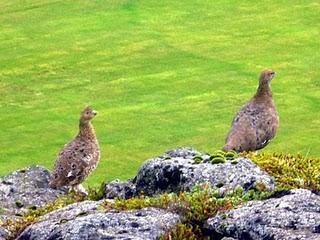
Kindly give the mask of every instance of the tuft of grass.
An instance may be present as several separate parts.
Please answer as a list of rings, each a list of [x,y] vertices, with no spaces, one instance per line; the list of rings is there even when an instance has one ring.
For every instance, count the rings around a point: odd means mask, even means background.
[[[226,203],[229,201],[219,197],[218,192],[207,185],[202,185],[195,188],[190,192],[182,192],[178,194],[174,193],[167,193],[154,197],[150,197],[142,195],[127,200],[123,199],[118,199],[114,202],[106,201],[102,204],[106,211],[113,209],[116,209],[121,211],[126,210],[130,210],[141,209],[147,207],[153,207],[166,209],[183,214],[186,220],[192,222],[200,222],[209,217],[215,215],[219,211],[226,208],[226,206],[231,207],[231,205]]]
[[[289,154],[273,153],[262,153],[250,152],[248,153],[242,153],[242,155],[251,159],[264,170],[269,174],[275,177],[276,181],[280,187],[289,188],[304,188],[314,190],[320,190],[320,158],[315,158],[303,156],[301,154],[293,155]]]
[[[200,230],[197,225],[196,227],[190,224],[186,224],[180,223],[182,224],[178,224],[171,229],[168,233],[160,237],[160,240],[199,240],[201,237],[201,230]]]
[[[102,182],[100,186],[101,187],[89,187],[88,190],[88,196],[85,197],[85,200],[90,200],[97,201],[103,199],[105,195],[105,187],[106,183],[104,182]]]

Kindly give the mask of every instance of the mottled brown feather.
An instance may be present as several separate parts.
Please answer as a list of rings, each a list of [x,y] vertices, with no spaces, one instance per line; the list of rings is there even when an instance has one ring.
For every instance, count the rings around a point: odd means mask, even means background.
[[[259,86],[255,95],[247,104],[242,107],[233,120],[231,128],[227,136],[225,144],[223,148],[224,151],[234,150],[238,152],[247,151],[254,151],[265,147],[275,135],[279,125],[279,117],[274,104],[270,87],[270,82],[274,76],[275,73],[271,70],[266,70],[261,73]]]
[[[77,136],[70,142],[64,146],[59,155],[56,161],[54,169],[51,175],[50,183],[49,183],[51,187],[55,188],[63,186],[74,186],[79,184],[84,181],[87,176],[95,169],[99,161],[100,157],[100,150],[98,142],[95,133],[94,129],[90,121],[97,113],[89,107],[87,107],[82,111],[80,119],[79,128],[79,132]]]

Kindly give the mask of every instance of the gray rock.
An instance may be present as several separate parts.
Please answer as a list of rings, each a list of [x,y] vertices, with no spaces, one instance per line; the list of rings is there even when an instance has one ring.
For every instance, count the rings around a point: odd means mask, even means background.
[[[177,158],[175,157],[186,158],[191,159],[196,156],[202,156],[206,155],[210,157],[210,155],[209,154],[205,154],[198,151],[190,147],[179,147],[181,148],[174,149],[167,152],[162,156],[160,157],[165,158],[169,157],[172,158]]]
[[[207,220],[205,227],[218,239],[224,236],[228,237],[232,237],[236,239],[245,239],[254,240],[258,239],[291,240],[320,240],[320,196],[315,194],[308,190],[299,189],[288,191],[288,195],[261,201],[251,201],[238,208],[212,218]]]
[[[124,239],[147,240],[157,239],[180,221],[180,216],[160,209],[150,208],[132,211],[117,212],[117,211],[104,212],[99,202],[86,201],[86,202],[73,204],[46,215],[42,217],[38,223],[32,225],[25,229],[17,239],[24,240],[41,240],[58,239],[79,240],[94,239],[98,240],[103,239]]]
[[[118,198],[127,199],[136,196],[137,192],[136,193],[136,188],[132,181],[123,182],[118,180],[115,180],[105,185],[105,198],[109,199],[113,199]]]
[[[0,178],[0,239],[7,239],[11,234],[9,230],[6,226],[6,221],[15,222],[22,215],[31,208],[35,209],[36,208],[42,207],[55,200],[61,195],[66,193],[66,189],[55,190],[48,187],[48,183],[50,174],[49,171],[42,167],[38,166],[33,166],[28,168],[16,171],[6,176]]]
[[[0,204],[1,214],[9,215],[14,214],[21,214],[29,208],[36,208],[41,207],[49,203],[54,201],[56,198],[65,193],[65,191],[61,190],[56,190],[49,188],[48,183],[50,174],[49,171],[42,167],[38,166],[34,166],[28,168],[16,171],[6,176],[0,178]]]
[[[270,190],[274,189],[274,179],[262,170],[249,159],[245,158],[241,158],[237,159],[237,164],[233,164],[230,160],[225,163],[215,164],[207,163],[206,160],[210,157],[208,154],[204,154],[190,148],[180,148],[168,152],[164,155],[146,162],[140,169],[135,180],[137,193],[142,191],[147,195],[152,195],[167,192],[173,192],[188,191],[192,189],[195,185],[203,183],[209,183],[214,187],[219,187],[222,194],[223,193],[232,190],[240,186],[245,190],[253,189],[263,184],[266,190]],[[206,163],[196,164],[193,158],[196,156],[200,156]]]

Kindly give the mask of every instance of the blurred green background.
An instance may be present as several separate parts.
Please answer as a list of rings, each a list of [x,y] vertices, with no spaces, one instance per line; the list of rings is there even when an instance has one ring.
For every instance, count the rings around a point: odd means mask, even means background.
[[[101,163],[85,184],[99,185],[102,180],[125,179],[134,176],[142,161],[179,146],[193,146],[197,149],[210,152],[221,148],[235,113],[255,92],[260,71],[266,68],[273,68],[278,74],[272,83],[275,101],[280,115],[280,128],[276,137],[263,151],[320,156],[319,136],[320,132],[320,74],[319,70],[320,48],[320,1],[295,0],[291,1],[228,1],[224,0],[208,1],[203,0],[157,1],[112,0],[96,1],[1,0],[0,8],[0,176],[21,167],[37,164],[52,168],[56,157],[61,148],[77,134],[79,113],[87,105],[92,105],[99,113],[94,123],[102,151]]]

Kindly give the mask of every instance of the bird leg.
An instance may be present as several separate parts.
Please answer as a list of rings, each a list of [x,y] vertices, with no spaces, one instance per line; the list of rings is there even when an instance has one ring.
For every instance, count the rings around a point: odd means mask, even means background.
[[[81,184],[77,184],[79,185],[72,186],[70,189],[71,192],[73,190],[77,193],[79,193],[86,196],[88,195],[88,193],[85,189]]]

